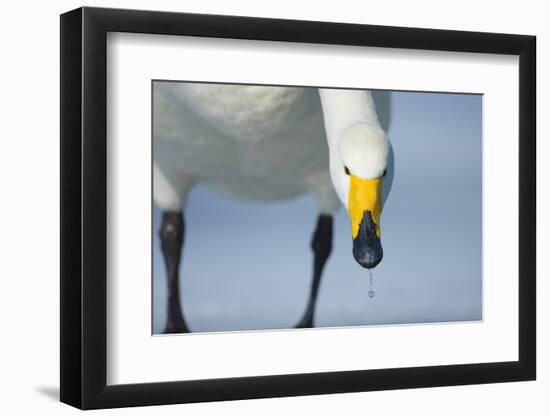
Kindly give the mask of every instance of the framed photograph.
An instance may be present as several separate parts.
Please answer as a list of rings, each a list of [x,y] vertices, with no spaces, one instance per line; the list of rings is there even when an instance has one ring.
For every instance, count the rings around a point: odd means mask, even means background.
[[[61,15],[61,401],[85,409],[533,380],[536,374],[535,40],[533,36],[84,7]]]

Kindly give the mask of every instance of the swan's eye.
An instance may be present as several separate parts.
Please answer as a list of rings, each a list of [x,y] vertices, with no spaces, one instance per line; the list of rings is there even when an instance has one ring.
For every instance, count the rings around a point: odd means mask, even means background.
[[[385,177],[387,173],[387,169],[385,169],[383,173],[383,177]]]
[[[345,174],[349,176],[350,174],[350,172],[348,168],[346,167],[348,166],[344,166]]]

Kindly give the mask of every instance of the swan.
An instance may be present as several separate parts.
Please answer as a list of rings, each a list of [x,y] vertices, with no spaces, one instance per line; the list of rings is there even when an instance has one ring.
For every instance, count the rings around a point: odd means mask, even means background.
[[[307,307],[296,328],[313,327],[315,306],[323,268],[332,250],[332,217],[342,204],[349,212],[354,258],[361,266],[369,269],[377,266],[383,257],[380,216],[393,179],[393,155],[390,141],[380,123],[372,91],[319,88],[154,81],[153,89],[153,199],[163,213],[159,233],[168,283],[167,322],[165,333],[190,332],[181,308],[179,286],[179,268],[185,228],[184,213],[189,192],[199,182],[219,193],[241,199],[268,201],[287,199],[306,193],[312,193],[318,207],[318,219],[311,243],[314,256],[314,269]]]

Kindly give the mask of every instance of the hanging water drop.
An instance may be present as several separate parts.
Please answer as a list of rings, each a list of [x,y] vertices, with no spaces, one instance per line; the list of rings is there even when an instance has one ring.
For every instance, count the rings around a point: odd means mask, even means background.
[[[369,298],[373,298],[375,295],[375,293],[373,289],[373,274],[372,269],[369,269],[369,290],[368,294]]]
[[[372,289],[373,283],[373,274],[371,269],[369,269],[369,288]]]

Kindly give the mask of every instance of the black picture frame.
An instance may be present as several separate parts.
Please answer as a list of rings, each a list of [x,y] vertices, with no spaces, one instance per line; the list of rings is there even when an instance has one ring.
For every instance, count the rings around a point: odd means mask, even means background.
[[[61,401],[79,408],[86,409],[290,396],[532,380],[536,377],[536,114],[536,38],[532,36],[287,20],[84,7],[61,15],[61,307]],[[108,32],[121,32],[362,46],[517,55],[519,59],[519,272],[519,361],[506,362],[299,374],[119,385],[107,385],[106,305],[107,186],[106,38]]]

